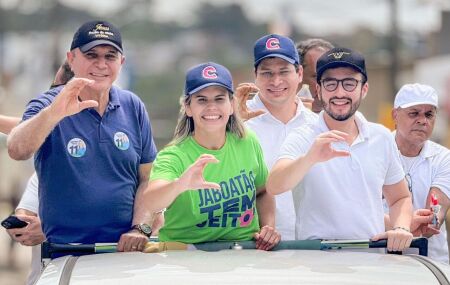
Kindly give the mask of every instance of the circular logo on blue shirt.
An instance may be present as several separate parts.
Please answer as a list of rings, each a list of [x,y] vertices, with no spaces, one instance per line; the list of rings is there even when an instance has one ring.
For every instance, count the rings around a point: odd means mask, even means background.
[[[86,151],[86,145],[84,141],[82,139],[78,138],[72,138],[67,145],[67,150],[70,155],[74,157],[83,157]]]
[[[128,136],[124,133],[122,132],[118,132],[114,134],[114,143],[117,148],[121,150],[126,150],[129,148],[130,144]]]

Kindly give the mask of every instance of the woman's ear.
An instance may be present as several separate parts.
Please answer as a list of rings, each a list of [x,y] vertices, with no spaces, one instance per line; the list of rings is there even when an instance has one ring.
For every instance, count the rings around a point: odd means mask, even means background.
[[[187,103],[183,103],[185,104],[184,106],[186,114],[188,117],[192,117],[192,111],[189,104]]]

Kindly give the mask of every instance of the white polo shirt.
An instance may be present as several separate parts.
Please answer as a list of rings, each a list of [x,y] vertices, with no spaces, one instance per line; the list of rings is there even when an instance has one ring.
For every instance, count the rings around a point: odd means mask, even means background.
[[[26,188],[16,209],[24,209],[32,212],[38,214],[39,203],[38,194],[38,178],[36,172],[29,178]],[[31,247],[32,251],[31,270],[28,277],[26,285],[34,284],[39,277],[41,272],[41,245],[36,245]]]
[[[286,124],[280,121],[271,114],[265,106],[257,94],[253,99],[247,102],[247,107],[251,110],[264,109],[266,113],[246,121],[245,125],[256,133],[263,151],[266,164],[270,171],[278,156],[278,153],[287,135],[294,129],[306,123],[311,123],[316,121],[318,116],[303,105],[299,99],[295,116]],[[276,226],[277,230],[281,235],[282,240],[295,240],[295,211],[291,191],[276,196]]]
[[[38,214],[39,209],[38,188],[38,178],[36,172],[34,172],[32,176],[28,180],[26,188],[16,209],[24,209],[32,212]]]
[[[379,124],[368,122],[361,113],[357,112],[355,116],[357,126],[360,134],[349,148],[351,156],[335,158],[325,162],[315,164],[308,172],[303,179],[293,190],[294,203],[297,216],[296,223],[296,238],[301,240],[308,239],[368,239],[379,233],[384,232],[384,215],[382,201],[382,185],[391,185],[400,182],[405,176],[397,153],[397,149],[393,138],[388,129]],[[319,116],[318,123],[305,126],[294,130],[287,138],[280,152],[280,158],[296,159],[306,153],[318,135],[329,130],[325,123],[322,112]]]
[[[409,167],[404,167],[405,173],[410,175],[411,179],[411,183],[414,209],[430,208],[430,205],[426,205],[426,200],[431,187],[435,187],[441,190],[448,197],[450,197],[450,153],[449,149],[434,142],[427,140],[416,161]],[[432,259],[447,263],[449,263],[449,257],[448,248],[446,227],[444,223],[440,229],[441,233],[428,239],[428,256]],[[404,159],[399,153],[402,163]]]

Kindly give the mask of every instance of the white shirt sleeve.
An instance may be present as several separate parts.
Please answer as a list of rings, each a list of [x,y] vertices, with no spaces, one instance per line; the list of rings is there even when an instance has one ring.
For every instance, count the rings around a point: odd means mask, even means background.
[[[405,175],[401,162],[398,152],[397,146],[394,137],[391,135],[387,136],[387,138],[389,141],[389,146],[388,151],[389,153],[385,156],[389,158],[389,163],[388,170],[386,174],[384,185],[392,185],[398,183],[403,179],[404,179]]]
[[[38,214],[39,205],[38,192],[38,178],[36,173],[34,173],[29,179],[26,188],[18,205],[16,209],[24,209],[35,213]]]
[[[431,187],[435,187],[439,189],[444,193],[450,198],[450,151],[446,149],[445,153],[440,160],[439,165],[436,169],[437,172],[432,182]]]

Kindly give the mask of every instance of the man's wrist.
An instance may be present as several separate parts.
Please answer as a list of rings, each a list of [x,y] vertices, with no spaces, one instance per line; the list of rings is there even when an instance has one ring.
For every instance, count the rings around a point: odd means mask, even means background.
[[[147,237],[146,235],[137,229],[135,228],[133,228],[129,230],[128,233],[138,234],[143,236]]]
[[[404,227],[400,226],[396,226],[395,228],[394,226],[392,230],[401,230],[405,231],[409,233],[411,232],[409,228]]]
[[[147,224],[142,223],[140,224],[136,224],[132,226],[130,231],[136,231],[144,235],[149,238],[151,236],[152,232],[152,228]]]
[[[318,163],[318,159],[315,158],[313,154],[309,151],[308,152],[304,154],[305,155],[299,157],[297,160],[300,161],[299,163],[304,165],[306,168],[308,170],[317,163]]]

